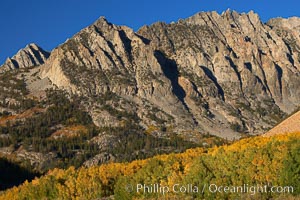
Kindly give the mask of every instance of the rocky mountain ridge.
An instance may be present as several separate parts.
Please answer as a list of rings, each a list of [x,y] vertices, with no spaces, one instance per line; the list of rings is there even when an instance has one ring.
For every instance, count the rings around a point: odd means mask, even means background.
[[[32,43],[30,44],[29,44],[24,48],[20,50],[11,58],[7,58],[7,59],[4,64],[0,67],[0,73],[2,73],[6,71],[15,69],[32,67],[40,65],[44,63],[49,56],[51,54],[40,47],[33,43]]]
[[[42,80],[51,80],[46,84],[51,84],[61,89],[66,90],[69,94],[84,97],[82,104],[90,114],[94,122],[98,127],[107,126],[122,126],[123,121],[129,116],[136,115],[135,122],[146,130],[152,127],[158,127],[151,134],[165,135],[164,130],[174,132],[186,139],[194,141],[197,135],[207,133],[230,139],[240,137],[240,133],[261,134],[279,121],[287,113],[291,113],[300,103],[300,76],[299,72],[300,62],[299,18],[281,19],[273,19],[265,24],[261,22],[258,15],[253,12],[239,14],[234,11],[228,10],[220,15],[215,12],[201,12],[189,18],[170,24],[159,22],[141,28],[136,32],[125,26],[118,26],[110,23],[103,17],[99,18],[95,23],[82,30],[64,43],[53,50],[48,59],[45,53],[43,59],[36,63],[42,64],[36,75]],[[20,68],[34,64],[33,62],[18,62]],[[18,68],[14,66],[5,68]]]

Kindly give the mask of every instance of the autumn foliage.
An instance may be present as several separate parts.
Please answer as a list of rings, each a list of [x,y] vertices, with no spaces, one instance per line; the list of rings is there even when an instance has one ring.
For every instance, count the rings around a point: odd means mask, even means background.
[[[276,198],[280,199],[291,198],[300,194],[300,133],[293,133],[284,135],[278,135],[270,137],[256,137],[244,139],[229,145],[207,149],[201,148],[189,149],[183,153],[177,154],[162,155],[144,160],[138,160],[128,163],[112,163],[89,168],[83,168],[75,169],[73,166],[66,170],[58,169],[51,170],[44,176],[29,182],[25,182],[20,187],[15,187],[0,194],[0,200],[15,199],[95,199],[112,196],[116,199],[267,199]],[[153,193],[129,192],[125,189],[128,184],[134,186],[138,183],[143,184],[152,184],[157,183],[162,185],[171,186],[177,183],[184,184],[193,184],[202,187],[206,184],[233,185],[240,185],[245,184],[254,185],[263,184],[294,187],[293,193],[286,194],[272,193],[262,193],[252,196],[248,194],[232,193],[211,193],[207,191],[196,193],[184,193],[176,194],[172,192],[164,195]]]

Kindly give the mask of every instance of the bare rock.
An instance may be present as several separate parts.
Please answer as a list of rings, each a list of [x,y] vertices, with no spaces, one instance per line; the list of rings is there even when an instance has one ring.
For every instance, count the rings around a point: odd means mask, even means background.
[[[5,71],[22,68],[26,68],[36,66],[43,64],[48,57],[49,57],[50,53],[44,50],[35,44],[33,43],[28,45],[24,48],[18,51],[16,55],[15,55],[11,58],[7,58],[7,59],[0,69],[0,73]]]
[[[300,98],[300,67],[299,18],[279,19],[274,19],[265,24],[261,22],[259,16],[252,11],[248,13],[238,13],[234,11],[228,10],[221,14],[214,12],[202,12],[188,18],[169,24],[159,22],[142,28],[136,32],[125,26],[118,26],[109,22],[103,17],[99,18],[96,22],[81,31],[51,52],[50,56],[41,67],[37,75],[45,82],[49,82],[59,88],[86,98],[84,104],[97,126],[119,126],[129,118],[145,128],[153,125],[173,127],[174,132],[181,134],[189,130],[196,130],[200,133],[208,133],[228,138],[234,138],[239,137],[241,133],[260,134],[278,122],[278,120],[299,106]],[[8,59],[7,66],[13,66],[13,61]],[[23,62],[22,66],[28,66],[30,62]]]

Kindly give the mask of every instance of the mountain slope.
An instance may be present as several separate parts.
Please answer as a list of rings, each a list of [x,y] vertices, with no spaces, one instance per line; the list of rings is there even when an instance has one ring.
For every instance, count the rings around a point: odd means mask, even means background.
[[[190,178],[203,173],[218,175],[217,180],[222,182],[219,166],[230,166],[228,170],[230,181],[263,181],[271,179],[278,183],[291,180],[298,165],[298,133],[269,138],[259,137],[253,140],[248,139],[229,147],[228,153],[225,146],[215,151],[211,150],[203,160],[215,173],[211,174],[203,169],[199,163],[192,163],[194,158],[206,151],[209,147],[228,143],[227,139],[231,140],[255,134],[263,134],[299,106],[300,98],[299,18],[281,19],[273,19],[264,25],[255,12],[239,13],[229,10],[221,14],[214,12],[199,13],[189,18],[169,24],[159,22],[142,28],[136,32],[125,26],[114,25],[102,17],[53,50],[51,55],[34,45],[29,45],[0,68],[0,140],[0,156],[17,160],[23,166],[28,166],[35,172],[44,172],[55,167],[65,168],[71,166],[93,166],[114,161],[125,162],[147,158],[159,154],[184,151],[192,147],[206,147],[185,154],[181,154],[174,160],[167,156],[177,170],[193,164],[195,170],[199,168],[200,172],[191,173]],[[115,185],[115,181],[121,184],[124,179],[110,178],[115,174],[126,174],[134,180],[154,172],[153,167],[160,163],[154,160],[152,165],[146,166],[147,161],[138,161],[132,164],[134,168],[128,174],[122,164],[102,165],[113,167],[106,172],[103,168],[93,167],[96,171],[77,171],[72,168],[65,173],[87,172],[91,176],[101,173],[101,190],[105,196],[123,193]],[[50,189],[43,187],[44,183],[56,188],[53,195],[67,196],[80,191],[85,195],[100,195],[91,191],[83,191],[89,183],[94,184],[90,179],[82,179],[85,183],[74,189],[74,180],[67,181],[58,174],[58,184],[49,176],[42,180],[41,191],[28,187],[33,196],[39,191],[42,199]],[[241,169],[247,169],[239,174],[246,180],[241,180],[232,173],[239,171],[234,164],[243,161]],[[282,172],[285,181],[277,179],[275,171],[286,168],[290,169],[286,174]],[[254,176],[254,170],[261,170],[267,173],[270,167],[274,174]],[[162,164],[161,174],[168,173],[169,166]],[[186,156],[179,165],[175,160],[181,156]],[[134,171],[146,167],[135,178]],[[122,172],[114,171],[117,166],[122,166]],[[247,170],[253,172],[250,178]],[[237,153],[232,147],[242,151]],[[265,141],[271,145],[264,146]],[[216,160],[214,152],[219,155]],[[65,195],[66,189],[71,193]],[[261,155],[257,160],[255,155]],[[180,172],[174,177],[180,177]]]
[[[194,82],[204,96],[212,96],[213,91],[227,101],[234,107],[233,100],[235,103],[243,103],[251,108],[255,101],[273,100],[281,109],[287,112],[291,112],[299,102],[299,90],[295,89],[299,82],[299,49],[291,48],[291,44],[287,43],[284,35],[277,34],[277,30],[282,28],[275,25],[271,27],[261,22],[258,15],[252,12],[240,14],[234,11],[229,10],[219,15],[215,12],[199,13],[187,19],[174,24],[169,24],[158,23],[141,28],[138,33],[153,41],[151,44],[173,58],[181,69],[183,74],[196,73],[200,82]],[[213,90],[207,89],[201,85],[201,79],[213,82],[209,85]],[[292,35],[296,34],[299,26],[294,29],[290,28],[285,31]],[[299,45],[299,40],[295,40],[293,45]],[[290,20],[300,21],[300,18]]]
[[[299,67],[299,40],[290,41],[289,37],[294,36],[299,26],[287,29],[271,20],[269,24],[263,24],[256,13],[250,12],[246,14],[228,10],[220,15],[215,12],[199,13],[191,17],[171,24],[159,23],[143,27],[136,33],[130,28],[112,24],[102,17],[93,24],[83,30],[54,50],[47,62],[41,68],[40,77],[50,79],[53,84],[74,94],[87,97],[89,102],[86,106],[97,126],[118,124],[118,120],[102,108],[103,102],[99,103],[98,99],[105,98],[109,92],[114,99],[107,99],[106,104],[114,109],[131,113],[137,113],[140,120],[139,124],[146,129],[152,125],[160,127],[168,127],[172,126],[175,132],[191,138],[193,129],[201,133],[207,133],[230,139],[239,137],[240,133],[261,134],[282,119],[286,113],[290,113],[299,105],[300,99],[299,86],[300,82]],[[299,19],[290,19],[292,24]],[[285,34],[281,34],[278,30],[282,30]]]
[[[194,149],[190,149],[183,153],[157,156],[146,160],[140,160],[129,163],[114,163],[88,168],[81,168],[76,170],[72,167],[66,170],[55,169],[44,176],[31,182],[25,182],[22,186],[8,190],[0,195],[0,199],[21,199],[25,198],[34,199],[97,199],[101,198],[116,199],[217,199],[293,199],[299,197],[300,192],[299,183],[299,169],[300,159],[299,155],[300,145],[300,133],[278,135],[267,137],[259,137],[244,139],[228,146],[222,146],[218,148],[212,148],[207,151],[201,148]],[[209,192],[209,186],[214,189],[214,185],[233,187],[241,187],[245,190],[237,192],[224,192]],[[156,191],[149,192],[137,189],[139,184],[154,188],[154,184],[158,184]],[[174,184],[178,184],[182,187],[186,188],[186,192],[172,191]],[[267,189],[259,192],[252,187],[263,186],[267,184]],[[164,193],[158,188],[169,187],[169,191]],[[280,185],[279,192],[270,192],[273,186],[275,187],[274,191]],[[112,194],[115,198],[109,198]],[[199,190],[194,190],[196,186]]]
[[[284,134],[289,133],[300,132],[300,111],[297,112],[289,117],[266,133],[265,132],[264,136],[272,136],[279,133]]]
[[[69,166],[94,165],[112,161],[127,161],[144,158],[162,153],[181,152],[190,147],[219,145],[231,140],[258,134],[263,134],[299,106],[300,99],[299,88],[300,81],[299,68],[299,18],[281,19],[273,19],[264,25],[255,12],[239,13],[229,10],[221,14],[214,12],[203,12],[170,24],[159,22],[142,28],[136,32],[125,26],[118,26],[109,22],[103,17],[79,32],[52,51],[50,55],[34,45],[30,45],[16,54],[13,58],[17,63],[18,70],[10,70],[0,74],[0,154],[19,158],[25,162],[30,162],[33,168],[44,171],[55,166],[65,167]],[[11,69],[4,66],[0,69]]]

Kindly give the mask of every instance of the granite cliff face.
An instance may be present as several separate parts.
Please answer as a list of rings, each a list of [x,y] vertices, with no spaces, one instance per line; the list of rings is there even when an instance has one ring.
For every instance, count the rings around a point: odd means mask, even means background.
[[[7,59],[0,69],[0,73],[2,73],[9,70],[15,69],[32,67],[44,64],[45,60],[49,57],[50,53],[37,46],[37,45],[33,43],[28,45],[24,48],[18,51],[16,55],[15,55],[11,58],[7,58]]]
[[[65,90],[71,94],[83,97],[82,104],[91,115],[94,122],[97,126],[121,126],[126,118],[134,115],[135,122],[146,130],[157,127],[151,134],[163,135],[165,130],[174,132],[183,137],[190,140],[196,140],[197,135],[207,133],[231,139],[240,136],[240,133],[261,134],[280,120],[286,113],[290,113],[299,105],[300,99],[300,42],[299,38],[300,18],[280,19],[273,19],[265,24],[261,22],[258,15],[252,12],[240,14],[229,10],[220,15],[215,12],[203,12],[171,24],[159,22],[142,28],[136,32],[125,26],[119,26],[109,23],[105,18],[101,17],[93,24],[82,30],[52,51],[50,57],[45,61],[46,54],[39,53],[41,60],[32,59],[22,62],[14,57],[18,64],[11,66],[5,63],[6,68],[24,67],[45,62],[41,67],[37,75],[42,79],[49,79],[53,85]]]

